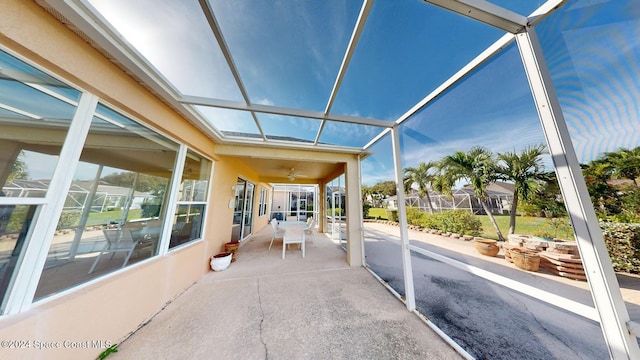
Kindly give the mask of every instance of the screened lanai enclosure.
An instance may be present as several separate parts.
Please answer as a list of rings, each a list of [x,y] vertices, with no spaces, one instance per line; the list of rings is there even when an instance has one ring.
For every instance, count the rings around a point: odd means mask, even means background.
[[[53,59],[44,70],[37,53],[11,50],[21,38],[0,43],[0,292],[3,316],[23,313],[53,295],[68,294],[81,285],[135,264],[181,251],[202,238],[206,224],[211,208],[232,212],[232,240],[249,239],[259,219],[319,219],[321,229],[367,267],[407,307],[467,359],[640,359],[640,268],[626,265],[638,262],[638,245],[621,256],[610,249],[625,241],[610,234],[623,232],[636,242],[640,237],[640,149],[640,7],[637,0],[417,0],[309,1],[35,0],[42,14],[56,19],[101,55],[94,62],[117,68],[163,102],[160,109],[120,111],[107,78],[71,85],[64,78],[72,76],[56,63],[78,59]],[[523,203],[544,213],[552,212],[531,200],[530,191],[559,206],[552,213],[570,224],[572,259],[582,267],[583,282],[556,275],[567,271],[566,263],[553,271],[524,272],[507,262],[503,251],[498,257],[469,256],[460,249],[464,241],[408,230],[407,206],[430,212],[466,209],[478,216],[487,214],[482,198],[491,203],[490,213],[503,219],[513,212],[521,216]],[[395,184],[399,226],[385,226],[364,220],[362,187],[389,181]],[[160,116],[165,112],[175,113],[191,133],[203,134],[197,151],[163,118],[151,127],[136,118]],[[404,191],[406,169],[434,163],[425,194]],[[524,179],[507,161],[534,148],[543,149],[533,166],[545,177]],[[110,242],[129,239],[126,260],[112,261]],[[478,184],[506,182],[514,191],[483,191]],[[231,174],[235,168],[248,168],[260,184],[233,173],[230,180],[216,174]],[[28,32],[22,42],[44,35]],[[356,167],[339,156],[353,156]],[[435,190],[445,184],[451,195]],[[524,192],[528,180],[537,184]]]
[[[319,215],[317,202],[319,190],[317,185],[302,185],[276,184],[273,186],[271,206],[271,215],[269,218],[275,218],[278,220],[284,220],[289,216],[293,216],[300,221],[305,221],[309,218],[318,218]]]
[[[569,214],[588,280],[580,287],[574,281],[558,286],[497,269],[494,262],[467,258],[451,249],[456,242],[433,244],[416,235],[408,238],[401,215],[399,238],[409,251],[380,242],[375,230],[364,236],[368,265],[400,296],[406,298],[407,307],[416,309],[474,358],[638,358],[635,330],[639,312],[637,304],[622,300],[617,281],[638,283],[635,274],[613,272],[598,223],[603,213],[595,214],[588,192],[595,187],[585,183],[580,169],[611,151],[638,148],[638,138],[631,129],[639,125],[637,102],[625,100],[640,93],[638,63],[640,51],[637,41],[628,37],[631,33],[638,36],[638,14],[631,2],[567,1],[556,9],[548,3],[529,13],[527,30],[505,35],[438,87],[396,121],[397,126],[377,138],[367,149],[372,154],[362,162],[363,173],[375,174],[375,178],[362,177],[364,182],[401,181],[403,168],[416,166],[421,162],[440,161],[459,152],[469,152],[477,145],[495,154],[517,151],[542,143],[548,151],[542,158],[543,170],[555,172],[564,204]],[[407,197],[399,191],[398,202],[401,213],[404,203],[428,210],[428,206],[419,203],[417,195]],[[473,33],[465,41],[479,41],[480,33]],[[437,206],[439,194],[431,192],[431,203]],[[624,24],[636,26],[631,31]],[[633,185],[628,191],[637,192]]]
[[[451,195],[447,195],[429,190],[429,197],[421,196],[416,191],[406,194],[405,199],[406,206],[415,208],[425,212],[441,212],[451,210],[463,210],[468,211],[474,214],[487,214],[480,201],[484,201],[490,212],[494,214],[509,214],[513,198],[513,192],[502,192],[487,190],[487,198],[483,200],[478,199],[473,190],[468,188],[459,188],[452,191]],[[393,204],[394,208],[397,205]]]

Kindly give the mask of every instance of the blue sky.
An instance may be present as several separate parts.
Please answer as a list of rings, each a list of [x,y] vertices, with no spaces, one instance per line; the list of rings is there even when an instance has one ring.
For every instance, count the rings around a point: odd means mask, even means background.
[[[324,111],[358,17],[362,4],[358,1],[211,1],[212,6],[251,102],[314,111]],[[380,0],[375,2],[332,109],[332,113],[389,120],[395,120],[421,99],[501,36],[502,32],[483,24],[466,19],[418,0],[397,2]],[[107,19],[184,94],[240,101],[241,97],[196,1],[118,0],[90,0]],[[268,135],[315,137],[319,120],[283,118],[269,115],[260,115],[261,120],[272,125],[263,126]],[[336,145],[363,146],[381,129],[348,126],[332,122],[327,128],[335,131],[322,133],[321,141]],[[215,126],[222,130],[257,133],[257,128],[246,112],[207,110],[200,108]],[[454,46],[462,51],[450,51]]]
[[[640,77],[640,9],[631,1],[571,1],[564,8],[537,27],[547,61],[579,161],[586,163],[609,151],[615,151],[622,147],[633,148],[640,145]],[[528,145],[545,142],[544,138],[516,49],[512,46],[501,55],[403,124],[401,128],[402,166],[414,166],[423,161],[436,160],[456,150],[466,150],[475,145],[481,145],[495,152],[519,150]],[[363,163],[364,184],[394,179],[389,138],[372,148],[374,154]],[[546,155],[544,162],[546,169],[553,170],[551,159]]]
[[[580,161],[588,162],[603,152],[640,145],[640,101],[640,8],[631,0],[572,0],[536,28]],[[325,1],[212,1],[212,6],[251,102],[321,112],[325,109],[362,4],[358,1],[329,0]],[[500,31],[417,0],[396,1],[376,0],[333,106],[332,113],[388,120],[395,120],[504,34]],[[433,160],[454,150],[465,150],[474,145],[486,146],[494,151],[518,150],[544,141],[516,47],[512,47],[402,125],[403,166],[413,166],[422,161]],[[197,1],[149,0],[89,0],[117,30],[183,94],[237,101],[243,101]],[[319,120],[259,114],[258,118],[267,135],[296,137],[314,141],[319,125]],[[320,139],[323,143],[361,147],[378,133],[380,128],[328,122]],[[250,113],[197,107],[215,126],[224,131],[259,133]],[[496,4],[526,15],[542,5],[542,1],[492,0]],[[389,171],[371,166],[371,171],[363,171],[365,184],[388,175]],[[391,148],[377,145],[376,150],[389,169]]]

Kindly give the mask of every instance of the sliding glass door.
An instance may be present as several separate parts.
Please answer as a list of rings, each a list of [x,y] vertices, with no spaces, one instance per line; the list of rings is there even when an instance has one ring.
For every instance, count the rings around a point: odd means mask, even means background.
[[[238,179],[235,190],[235,203],[232,236],[232,241],[240,241],[251,235],[252,231],[253,217],[253,203],[254,189],[255,185],[240,178]]]

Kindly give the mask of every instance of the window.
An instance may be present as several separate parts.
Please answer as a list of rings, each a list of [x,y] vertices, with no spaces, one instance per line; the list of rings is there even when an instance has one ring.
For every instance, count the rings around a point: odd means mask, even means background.
[[[38,242],[29,240],[28,236],[37,237],[31,232],[37,214],[46,201],[45,197],[49,189],[62,147],[81,96],[80,92],[53,78],[3,51],[0,51],[0,130],[0,298],[3,313],[6,307],[6,298],[27,244],[38,246]]]
[[[146,128],[125,116],[98,103],[70,188],[66,195],[66,199],[35,295],[36,300],[153,256],[157,254],[165,211],[165,201],[176,160],[178,144]]]
[[[192,151],[188,149],[183,170],[182,179],[179,191],[176,211],[174,216],[172,232],[171,238],[169,246],[171,248],[201,238],[202,234],[202,229],[205,212],[211,169],[211,161],[206,159]]]
[[[259,212],[258,216],[263,216],[266,214],[267,204],[267,189],[261,186],[260,191],[260,197]]]

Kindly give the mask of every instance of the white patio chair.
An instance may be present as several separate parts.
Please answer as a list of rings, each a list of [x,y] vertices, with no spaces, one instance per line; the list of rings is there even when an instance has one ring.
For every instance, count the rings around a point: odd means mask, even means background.
[[[107,242],[104,247],[100,252],[89,271],[89,274],[92,273],[103,255],[111,253],[112,254],[111,259],[117,252],[127,253],[121,267],[126,266],[137,245],[138,241],[131,233],[131,229],[102,229]]]
[[[303,259],[305,256],[305,239],[304,224],[296,224],[294,225],[290,225],[285,228],[285,233],[283,237],[283,249],[282,258],[285,259],[285,254],[287,245],[292,244],[300,244]]]
[[[282,238],[284,236],[285,230],[281,228],[278,226],[278,222],[276,218],[273,218],[270,223],[272,227],[273,233],[273,235],[269,246],[269,250],[271,249],[274,239],[278,238]]]
[[[314,232],[315,224],[315,220],[314,218],[310,218],[307,222],[306,226],[304,227],[304,231],[305,235],[310,234],[311,236],[311,244],[312,242],[315,246],[315,236]]]

